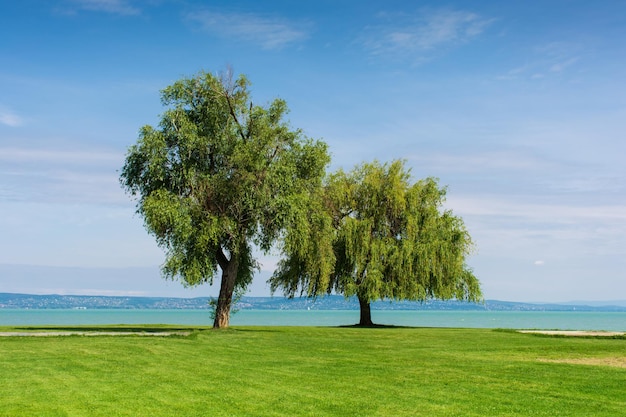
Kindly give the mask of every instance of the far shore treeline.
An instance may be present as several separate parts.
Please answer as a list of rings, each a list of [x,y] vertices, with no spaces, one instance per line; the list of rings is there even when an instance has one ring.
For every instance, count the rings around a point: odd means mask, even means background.
[[[197,310],[210,309],[211,297],[182,298],[166,297],[67,295],[44,295],[0,293],[0,309],[174,309]],[[581,303],[545,304],[486,300],[482,303],[466,302],[455,300],[429,300],[422,302],[401,301],[377,301],[372,303],[372,307],[377,310],[396,310],[463,311],[557,311],[596,312],[626,312],[626,300],[599,306]],[[305,297],[297,298],[271,297],[242,297],[236,302],[234,307],[239,310],[359,310],[359,303],[356,297],[346,298],[335,294],[313,300]]]
[[[235,77],[230,69],[219,75],[203,72],[176,82],[161,92],[162,103],[166,108],[157,127],[143,126],[136,143],[130,147],[120,176],[122,187],[137,200],[137,212],[144,220],[145,227],[165,252],[162,275],[190,286],[212,283],[217,275],[221,275],[219,296],[214,303],[214,328],[228,328],[232,304],[244,294],[258,268],[255,250],[280,252],[281,259],[270,281],[272,291],[281,290],[288,296],[303,295],[315,298],[333,293],[358,298],[361,326],[372,326],[371,303],[380,299],[422,301],[434,299],[478,302],[482,300],[480,283],[465,262],[474,245],[462,219],[443,207],[446,191],[434,177],[414,181],[403,160],[363,162],[349,171],[327,172],[330,156],[327,143],[307,137],[300,129],[292,127],[284,120],[289,108],[284,100],[276,99],[266,105],[255,104],[251,97],[249,80],[243,75]]]

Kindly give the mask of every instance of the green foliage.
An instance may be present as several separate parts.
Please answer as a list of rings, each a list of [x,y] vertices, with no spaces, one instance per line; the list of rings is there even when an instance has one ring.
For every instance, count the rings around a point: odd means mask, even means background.
[[[359,165],[350,174],[340,170],[327,178],[320,205],[314,208],[318,226],[309,239],[310,245],[296,245],[309,248],[303,252],[289,252],[271,279],[272,290],[283,289],[290,297],[299,291],[309,296],[317,296],[334,291],[349,296],[356,295],[366,303],[379,299],[412,300],[424,300],[434,298],[478,301],[481,297],[479,282],[465,263],[465,258],[472,250],[472,241],[461,219],[442,207],[446,192],[432,177],[413,183],[401,160],[382,165],[377,162]],[[316,260],[321,251],[329,264],[316,269],[309,266]],[[311,270],[319,271],[316,275],[309,274]]]
[[[158,128],[146,126],[141,129],[137,143],[130,147],[121,175],[121,183],[130,194],[137,196],[137,211],[144,218],[145,226],[167,254],[162,270],[165,277],[178,278],[186,285],[197,285],[213,281],[218,269],[222,270],[222,286],[225,291],[217,302],[230,305],[234,288],[245,289],[250,282],[257,264],[252,255],[252,246],[256,245],[266,251],[291,228],[312,228],[301,214],[310,204],[311,196],[320,187],[325,168],[329,161],[326,144],[307,138],[298,130],[292,130],[283,119],[288,110],[285,101],[277,99],[265,107],[252,104],[248,81],[243,75],[233,81],[232,75],[217,77],[208,73],[200,73],[194,77],[181,79],[162,91],[162,101],[166,108]],[[236,274],[234,282],[230,279],[228,274]]]
[[[554,338],[478,329],[395,328],[379,329],[335,328],[236,327],[226,331],[200,331],[193,337],[147,337],[121,336],[0,338],[0,416],[274,416],[568,416],[621,416],[624,412],[626,375],[617,358],[624,362],[625,340]]]

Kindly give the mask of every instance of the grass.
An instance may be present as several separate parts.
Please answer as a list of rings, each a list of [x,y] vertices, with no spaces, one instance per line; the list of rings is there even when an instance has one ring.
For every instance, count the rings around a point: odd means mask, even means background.
[[[163,337],[116,336],[0,337],[0,416],[497,416],[622,416],[626,406],[626,369],[622,367],[626,351],[626,339],[610,339],[549,337],[481,329],[388,328],[241,327],[219,331],[162,326],[126,326],[123,331],[193,330],[192,335]],[[105,326],[92,328],[76,327],[69,330],[112,331],[120,327]]]

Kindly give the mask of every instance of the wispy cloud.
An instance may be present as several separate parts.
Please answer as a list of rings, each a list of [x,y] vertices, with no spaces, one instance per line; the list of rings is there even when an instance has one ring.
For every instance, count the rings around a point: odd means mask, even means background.
[[[561,72],[572,65],[576,63],[579,59],[578,57],[574,57],[572,58],[567,59],[563,60],[560,60],[556,62],[551,65],[550,70],[552,72]]]
[[[20,127],[23,123],[23,119],[19,116],[13,112],[7,109],[0,107],[0,124],[12,127]]]
[[[414,15],[385,13],[378,15],[383,22],[379,25],[368,27],[363,38],[363,45],[372,53],[378,55],[396,54],[420,60],[427,59],[433,51],[468,42],[482,33],[495,19],[485,18],[471,11],[447,10],[423,11]]]
[[[509,218],[519,218],[528,221],[578,224],[582,221],[600,221],[610,223],[617,221],[622,222],[626,221],[626,205],[621,204],[601,205],[576,205],[530,202],[526,202],[502,198],[483,196],[468,197],[454,196],[448,196],[447,205],[462,214],[480,216],[499,216]]]
[[[117,172],[123,163],[123,154],[98,150],[84,151],[13,148],[0,148],[0,195],[7,201],[54,202],[74,203],[78,202],[116,204],[128,201],[119,185]]]
[[[36,148],[37,149],[21,148],[0,148],[0,160],[16,162],[48,162],[60,164],[74,163],[75,164],[86,164],[91,165],[98,162],[103,163],[120,163],[123,159],[123,154],[119,153],[94,150],[95,151],[63,150],[56,150]]]
[[[79,10],[101,12],[122,15],[136,15],[141,13],[140,9],[131,5],[129,1],[125,0],[71,0],[72,13]]]
[[[577,44],[560,42],[550,42],[531,49],[529,56],[525,57],[526,61],[523,65],[514,68],[496,78],[500,80],[511,80],[528,78],[534,80],[543,79],[551,74],[555,75],[563,73],[570,69],[580,62],[582,46]]]
[[[468,173],[480,171],[485,172],[524,172],[542,170],[548,169],[553,167],[555,163],[537,155],[529,151],[515,150],[501,150],[499,151],[486,151],[469,154],[447,153],[426,153],[411,155],[407,156],[407,159],[415,163],[416,166],[436,172],[455,172]]]
[[[278,17],[261,16],[248,13],[228,13],[206,10],[187,15],[188,20],[199,23],[203,30],[219,36],[233,37],[248,42],[259,44],[265,49],[279,49],[291,44],[301,42],[308,38],[307,24],[297,24]]]
[[[601,257],[626,255],[626,205],[622,203],[591,205],[571,204],[565,201],[544,202],[530,197],[496,196],[481,195],[469,196],[450,195],[445,205],[458,215],[462,216],[478,246],[478,250],[482,255],[514,257],[545,261],[556,258],[571,260],[586,256]]]

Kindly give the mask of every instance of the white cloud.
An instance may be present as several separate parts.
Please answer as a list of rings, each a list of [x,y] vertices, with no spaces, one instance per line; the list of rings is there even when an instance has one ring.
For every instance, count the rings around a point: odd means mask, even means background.
[[[23,119],[19,116],[12,112],[6,109],[0,108],[0,123],[12,127],[20,127],[23,123]]]
[[[204,30],[222,37],[234,37],[244,41],[259,44],[265,49],[279,49],[291,44],[303,41],[308,37],[308,33],[302,24],[297,25],[277,17],[268,17],[245,13],[228,13],[209,11],[203,11],[187,15],[188,19],[199,23]]]
[[[487,216],[500,216],[510,218],[522,218],[528,221],[563,223],[577,223],[584,220],[590,221],[599,220],[607,222],[618,221],[626,221],[626,205],[615,204],[611,205],[584,205],[550,204],[530,203],[513,199],[509,199],[484,196],[475,196],[469,197],[449,196],[447,200],[447,206],[453,208],[455,212],[466,215]]]
[[[480,153],[468,154],[440,153],[432,153],[418,154],[407,156],[407,159],[422,169],[438,172],[457,172],[496,171],[500,172],[521,171],[534,171],[548,169],[555,164],[528,151],[516,150],[503,150],[501,151],[487,151]]]
[[[557,62],[556,62],[550,67],[550,71],[553,72],[561,72],[564,70],[568,67],[576,63],[579,59],[578,57],[574,57],[569,59],[568,59]]]
[[[471,12],[451,10],[439,10],[437,11],[424,12],[414,15],[380,14],[386,21],[383,25],[368,28],[363,44],[374,54],[401,54],[416,58],[423,59],[428,52],[458,44],[467,42],[481,34],[493,21]]]
[[[563,42],[553,42],[535,47],[530,51],[530,55],[526,56],[522,55],[525,62],[524,64],[508,71],[506,74],[495,77],[499,80],[513,80],[523,78],[528,78],[532,80],[537,80],[545,78],[550,73],[554,75],[562,73],[574,66],[581,60],[582,46]]]
[[[538,202],[531,199],[510,196],[450,196],[445,206],[463,218],[478,247],[478,252],[483,256],[517,258],[528,262],[528,258],[543,260],[545,256],[560,262],[551,262],[551,267],[558,264],[562,266],[570,262],[611,257],[623,257],[626,253],[626,204],[598,205],[569,204],[565,202]]]
[[[534,265],[537,266],[541,266],[545,265],[545,262],[542,260],[538,260],[534,262]]]
[[[15,148],[0,148],[0,195],[11,201],[74,203],[80,202],[112,204],[120,204],[130,202],[119,185],[119,172],[124,160],[123,154],[109,151],[91,150],[63,150]]]
[[[60,150],[33,148],[0,148],[0,160],[4,160],[8,162],[45,162],[61,164],[73,163],[77,164],[112,163],[119,164],[124,158],[123,154],[106,151],[96,150],[87,151],[77,150]]]
[[[72,2],[76,8],[75,9],[88,11],[103,12],[122,15],[135,15],[140,14],[140,9],[133,7],[127,0],[72,0]]]

